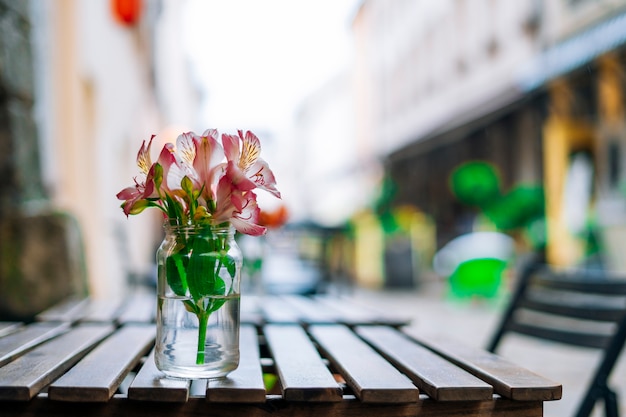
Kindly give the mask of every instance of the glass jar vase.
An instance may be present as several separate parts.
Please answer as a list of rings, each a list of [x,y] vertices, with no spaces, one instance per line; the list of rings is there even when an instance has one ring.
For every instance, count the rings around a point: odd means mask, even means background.
[[[158,281],[157,330],[155,354],[156,367],[168,376],[178,378],[213,378],[222,377],[237,368],[239,361],[240,294],[240,277],[242,266],[242,254],[235,240],[233,227],[181,226],[166,223],[164,239],[157,252]]]

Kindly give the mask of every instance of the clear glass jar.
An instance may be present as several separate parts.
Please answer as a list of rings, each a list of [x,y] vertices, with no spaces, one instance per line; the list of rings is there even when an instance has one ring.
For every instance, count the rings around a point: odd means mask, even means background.
[[[234,238],[234,227],[196,227],[165,224],[165,237],[157,252],[158,280],[157,330],[155,354],[155,361],[158,369],[168,376],[179,378],[213,378],[222,377],[237,368],[239,361],[240,294],[240,277],[242,266],[242,254]]]

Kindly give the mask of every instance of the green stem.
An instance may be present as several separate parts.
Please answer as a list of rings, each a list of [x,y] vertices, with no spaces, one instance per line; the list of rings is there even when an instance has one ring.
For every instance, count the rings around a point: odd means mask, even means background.
[[[198,314],[199,323],[198,336],[197,355],[196,360],[196,364],[200,365],[204,364],[205,360],[205,348],[206,334],[208,321],[210,314],[207,312],[203,311]]]

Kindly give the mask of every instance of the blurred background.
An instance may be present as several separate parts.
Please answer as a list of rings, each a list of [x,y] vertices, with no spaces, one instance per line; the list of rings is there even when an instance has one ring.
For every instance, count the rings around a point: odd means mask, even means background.
[[[314,1],[194,0],[0,0],[0,313],[5,317],[30,316],[73,292],[104,298],[123,295],[129,286],[154,280],[154,254],[162,236],[158,212],[125,218],[115,195],[138,175],[135,158],[142,141],[156,133],[155,150],[185,131],[202,132],[209,127],[232,133],[237,129],[252,130],[262,139],[263,156],[275,172],[283,200],[259,197],[269,234],[253,242],[241,239],[250,277],[270,293],[312,293],[355,289],[420,289],[429,281],[443,282],[456,297],[495,299],[508,289],[507,270],[529,254],[537,252],[556,265],[625,270],[626,264],[620,252],[626,239],[626,125],[624,120],[626,48],[626,1],[622,0],[318,0]]]

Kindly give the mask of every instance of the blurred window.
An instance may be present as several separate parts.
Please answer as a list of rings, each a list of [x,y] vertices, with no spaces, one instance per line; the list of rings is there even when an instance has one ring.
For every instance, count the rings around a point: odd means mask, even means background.
[[[609,186],[611,190],[616,190],[619,186],[621,170],[620,153],[619,144],[615,141],[611,141],[608,146],[608,164]]]

